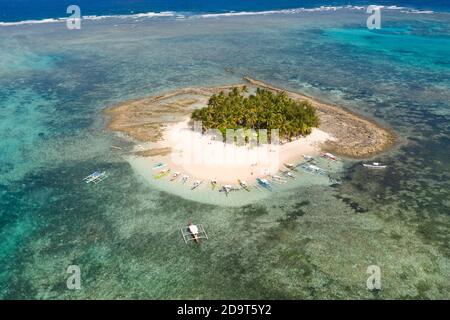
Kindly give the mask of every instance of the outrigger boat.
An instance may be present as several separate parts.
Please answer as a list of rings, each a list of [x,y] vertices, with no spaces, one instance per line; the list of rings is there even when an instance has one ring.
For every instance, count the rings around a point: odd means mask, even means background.
[[[294,179],[295,179],[295,176],[292,172],[288,171],[284,171],[283,174],[288,177]]]
[[[221,192],[225,192],[226,196],[228,196],[229,192],[233,191],[232,190],[232,186],[230,185],[225,185],[218,191]]]
[[[211,185],[213,191],[216,187],[217,185],[217,180],[216,179],[212,179],[214,180],[211,180]]]
[[[161,170],[158,174],[153,177],[156,179],[160,179],[165,176],[169,174],[170,173],[170,169],[163,169],[165,170]]]
[[[238,182],[241,187],[245,190],[249,192],[250,192],[249,186],[248,185],[246,181],[238,179]]]
[[[185,184],[189,178],[189,176],[188,175],[184,175],[182,178],[182,183]]]
[[[92,183],[97,184],[107,178],[107,175],[105,171],[101,172],[100,171],[96,171],[91,174],[83,179],[87,184]]]
[[[257,178],[257,181],[259,185],[270,191],[272,191],[272,187],[268,180],[263,178]]]
[[[188,241],[194,240],[197,244],[200,244],[201,239],[205,239],[208,240],[208,237],[204,228],[203,225],[199,224],[200,225],[195,225],[191,222],[189,221],[187,226],[183,228],[180,228],[181,233],[184,241],[187,245]]]
[[[289,169],[295,171],[297,171],[297,166],[291,163],[286,163],[288,164],[283,164]]]
[[[371,169],[385,169],[387,166],[377,162],[373,162],[372,164],[363,164],[363,166]]]
[[[305,164],[301,167],[306,171],[310,173],[319,174],[321,175],[325,174],[325,170],[317,166],[310,164]]]
[[[170,181],[174,181],[175,180],[179,177],[180,173],[181,172],[174,172],[174,173],[171,179],[170,180]]]
[[[302,154],[304,155],[302,155],[304,159],[306,162],[310,162],[314,160],[315,159],[311,156],[307,155]]]
[[[334,161],[336,161],[339,159],[336,156],[330,153],[323,153],[321,156],[324,158]]]
[[[273,181],[276,182],[281,183],[285,183],[288,181],[282,177],[278,175],[273,175],[271,176]]]
[[[155,170],[161,168],[165,166],[165,164],[161,162],[157,162],[159,163],[154,164],[153,169]]]
[[[203,182],[203,180],[196,180],[193,184],[191,188],[191,190],[193,190],[200,186]]]

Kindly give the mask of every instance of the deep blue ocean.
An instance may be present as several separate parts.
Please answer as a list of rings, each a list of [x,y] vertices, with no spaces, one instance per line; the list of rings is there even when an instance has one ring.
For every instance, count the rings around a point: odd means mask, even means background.
[[[416,0],[322,0],[207,0],[99,0],[95,1],[89,0],[0,0],[0,21],[7,22],[29,20],[37,20],[49,18],[59,18],[65,16],[66,8],[70,5],[79,5],[83,15],[106,15],[131,14],[168,11],[188,13],[217,13],[237,11],[260,11],[299,8],[312,8],[322,6],[332,6],[353,5],[358,6],[375,4],[379,5],[405,7],[423,10],[450,11],[450,0],[434,0],[430,1]]]

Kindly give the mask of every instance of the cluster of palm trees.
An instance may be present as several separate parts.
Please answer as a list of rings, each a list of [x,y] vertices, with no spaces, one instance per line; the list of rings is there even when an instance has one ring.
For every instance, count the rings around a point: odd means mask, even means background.
[[[315,112],[315,108],[307,101],[297,101],[290,98],[285,92],[275,93],[266,89],[257,89],[255,94],[249,94],[246,87],[241,88],[235,87],[226,94],[223,92],[214,95],[209,99],[208,106],[194,111],[191,118],[196,121],[202,121],[204,131],[210,129],[217,129],[225,136],[227,128],[236,130],[241,129],[254,129],[257,133],[259,129],[266,129],[270,140],[270,134],[272,129],[278,129],[280,138],[290,141],[294,138],[310,134],[313,127],[319,126],[319,119]]]

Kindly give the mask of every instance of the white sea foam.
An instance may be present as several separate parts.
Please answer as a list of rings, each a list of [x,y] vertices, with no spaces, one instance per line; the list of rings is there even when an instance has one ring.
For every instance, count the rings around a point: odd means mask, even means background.
[[[243,16],[265,15],[278,14],[295,14],[313,12],[325,12],[343,10],[366,10],[367,6],[357,6],[347,5],[345,6],[323,6],[312,8],[302,8],[260,11],[242,11],[234,12],[198,14],[186,15],[179,13],[170,11],[160,12],[151,12],[134,14],[112,15],[90,15],[81,17],[84,20],[91,20],[91,21],[107,19],[130,19],[147,18],[170,17],[178,19],[183,19],[187,17],[216,18],[222,17]],[[68,18],[50,18],[39,20],[28,20],[13,22],[0,22],[0,26],[12,26],[34,24],[57,23],[65,22]],[[420,10],[392,5],[393,6],[387,6],[377,5],[377,7],[386,10],[397,10],[403,13],[420,14],[433,14],[435,11],[427,10]]]
[[[110,18],[117,19],[129,19],[146,18],[169,17],[175,17],[183,16],[172,12],[166,11],[168,12],[159,12],[161,13],[153,12],[124,15],[91,15],[83,16],[81,20],[91,20],[91,21],[95,20],[112,19]],[[0,26],[11,26],[22,25],[34,24],[57,23],[66,22],[68,18],[47,18],[49,19],[35,20],[28,20],[13,22],[0,22]]]

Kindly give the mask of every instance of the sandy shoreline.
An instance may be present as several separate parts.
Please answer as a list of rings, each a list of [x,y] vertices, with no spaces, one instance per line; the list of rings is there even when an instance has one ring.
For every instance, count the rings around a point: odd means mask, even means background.
[[[161,162],[165,164],[165,168],[171,168],[171,174],[178,172],[183,175],[188,175],[191,179],[203,180],[208,183],[212,180],[217,180],[218,184],[237,184],[238,179],[243,180],[250,184],[254,183],[257,177],[262,177],[275,174],[279,171],[287,169],[284,164],[300,162],[303,154],[313,156],[320,155],[320,144],[334,138],[319,129],[313,129],[312,133],[306,137],[280,145],[239,146],[225,143],[210,138],[192,130],[189,124],[188,117],[182,121],[168,126],[164,131],[162,139],[152,145],[150,150],[172,150],[168,152],[149,157],[149,169],[156,163]]]
[[[219,184],[236,184],[239,178],[253,184],[257,177],[275,174],[280,170],[286,169],[285,163],[299,163],[304,155],[317,156],[323,151],[330,151],[340,155],[352,158],[368,157],[385,150],[393,144],[395,139],[392,133],[371,121],[339,107],[323,103],[301,94],[284,90],[246,76],[247,84],[241,84],[208,88],[186,88],[169,92],[165,94],[126,102],[109,108],[104,112],[111,117],[108,129],[124,133],[138,143],[142,143],[145,147],[135,148],[134,156],[146,158],[145,165],[140,164],[140,170],[153,170],[154,163],[163,162],[171,171],[169,177],[178,171],[181,175],[188,175],[190,179],[202,180],[206,183],[216,179]],[[279,145],[241,146],[225,144],[193,131],[189,122],[191,112],[206,105],[211,94],[229,90],[232,87],[246,85],[250,90],[259,87],[275,91],[284,91],[293,99],[310,101],[316,109],[320,120],[320,128],[315,128],[311,134],[291,142]]]

